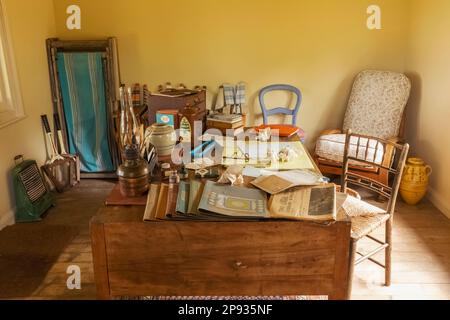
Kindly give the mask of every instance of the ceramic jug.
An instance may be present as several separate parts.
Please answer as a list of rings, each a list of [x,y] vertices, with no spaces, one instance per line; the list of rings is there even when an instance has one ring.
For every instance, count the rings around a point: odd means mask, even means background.
[[[400,193],[403,199],[407,204],[414,205],[418,204],[425,196],[428,188],[429,182],[429,178],[432,172],[432,168],[428,165],[420,158],[409,158],[406,164],[400,187]]]
[[[153,124],[151,127],[147,128],[145,135],[145,144],[152,144],[155,148],[157,152],[158,156],[171,156],[175,146],[177,140],[176,135],[174,128],[166,124]]]

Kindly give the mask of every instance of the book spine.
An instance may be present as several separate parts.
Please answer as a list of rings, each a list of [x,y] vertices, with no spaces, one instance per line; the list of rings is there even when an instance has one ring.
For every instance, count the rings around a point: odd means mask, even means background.
[[[233,129],[238,128],[243,126],[243,122],[241,121],[240,121],[233,123],[220,122],[209,120],[207,122],[207,127],[210,128],[215,128],[220,130],[227,129]]]
[[[179,184],[169,184],[167,199],[167,204],[166,211],[165,213],[166,217],[170,217],[174,215],[175,215],[176,211],[178,196],[179,188]]]
[[[168,190],[168,185],[166,184],[161,184],[160,192],[159,194],[157,207],[156,212],[156,218],[159,219],[164,219],[167,206]]]

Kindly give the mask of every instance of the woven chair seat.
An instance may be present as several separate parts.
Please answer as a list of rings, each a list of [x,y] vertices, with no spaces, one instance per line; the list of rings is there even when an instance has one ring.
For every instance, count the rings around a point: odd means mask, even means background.
[[[352,225],[352,239],[358,240],[368,235],[379,227],[383,225],[390,217],[390,215],[386,213],[386,211],[370,204],[357,198],[353,197],[347,197],[341,208],[341,214],[345,214],[346,216],[350,217]]]
[[[352,238],[358,240],[368,235],[384,224],[390,218],[390,214],[382,214],[375,216],[366,216],[354,217],[351,219],[352,227]]]

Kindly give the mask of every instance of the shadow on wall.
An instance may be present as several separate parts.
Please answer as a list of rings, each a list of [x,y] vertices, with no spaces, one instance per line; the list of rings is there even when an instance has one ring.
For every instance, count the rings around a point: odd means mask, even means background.
[[[407,77],[411,80],[412,86],[410,98],[406,110],[406,127],[405,129],[407,141],[412,145],[412,153],[422,143],[419,141],[420,133],[420,119],[422,95],[422,80],[419,74],[414,72],[409,72],[411,73],[406,73]]]
[[[328,111],[323,113],[320,119],[320,123],[326,123],[328,127],[324,128],[319,128],[319,132],[330,129],[342,129],[343,125],[344,118],[346,111],[352,87],[356,74],[351,74],[341,81],[330,101],[327,106],[323,109]],[[313,137],[315,142],[318,137]],[[341,92],[346,92],[345,96]]]
[[[406,111],[406,140],[411,146],[409,157],[413,157],[416,156],[422,158],[424,161],[432,166],[434,174],[437,175],[442,171],[443,163],[440,161],[432,161],[432,159],[439,159],[440,150],[436,148],[436,144],[426,140],[421,140],[421,125],[420,121],[422,108],[422,102],[423,84],[421,76],[415,72],[407,72],[406,74],[411,81],[412,85],[410,100],[409,100]],[[433,179],[431,179],[430,184],[433,188]]]

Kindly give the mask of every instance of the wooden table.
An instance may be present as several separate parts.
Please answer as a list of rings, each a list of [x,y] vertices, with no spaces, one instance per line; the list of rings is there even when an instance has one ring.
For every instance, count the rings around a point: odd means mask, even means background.
[[[144,207],[105,207],[91,220],[91,233],[95,278],[99,300],[125,296],[131,297],[142,296],[267,296],[324,295],[332,299],[348,299],[350,292],[350,242],[351,224],[347,219],[327,225],[297,221],[237,222],[201,222],[197,221],[175,222],[143,222]]]

